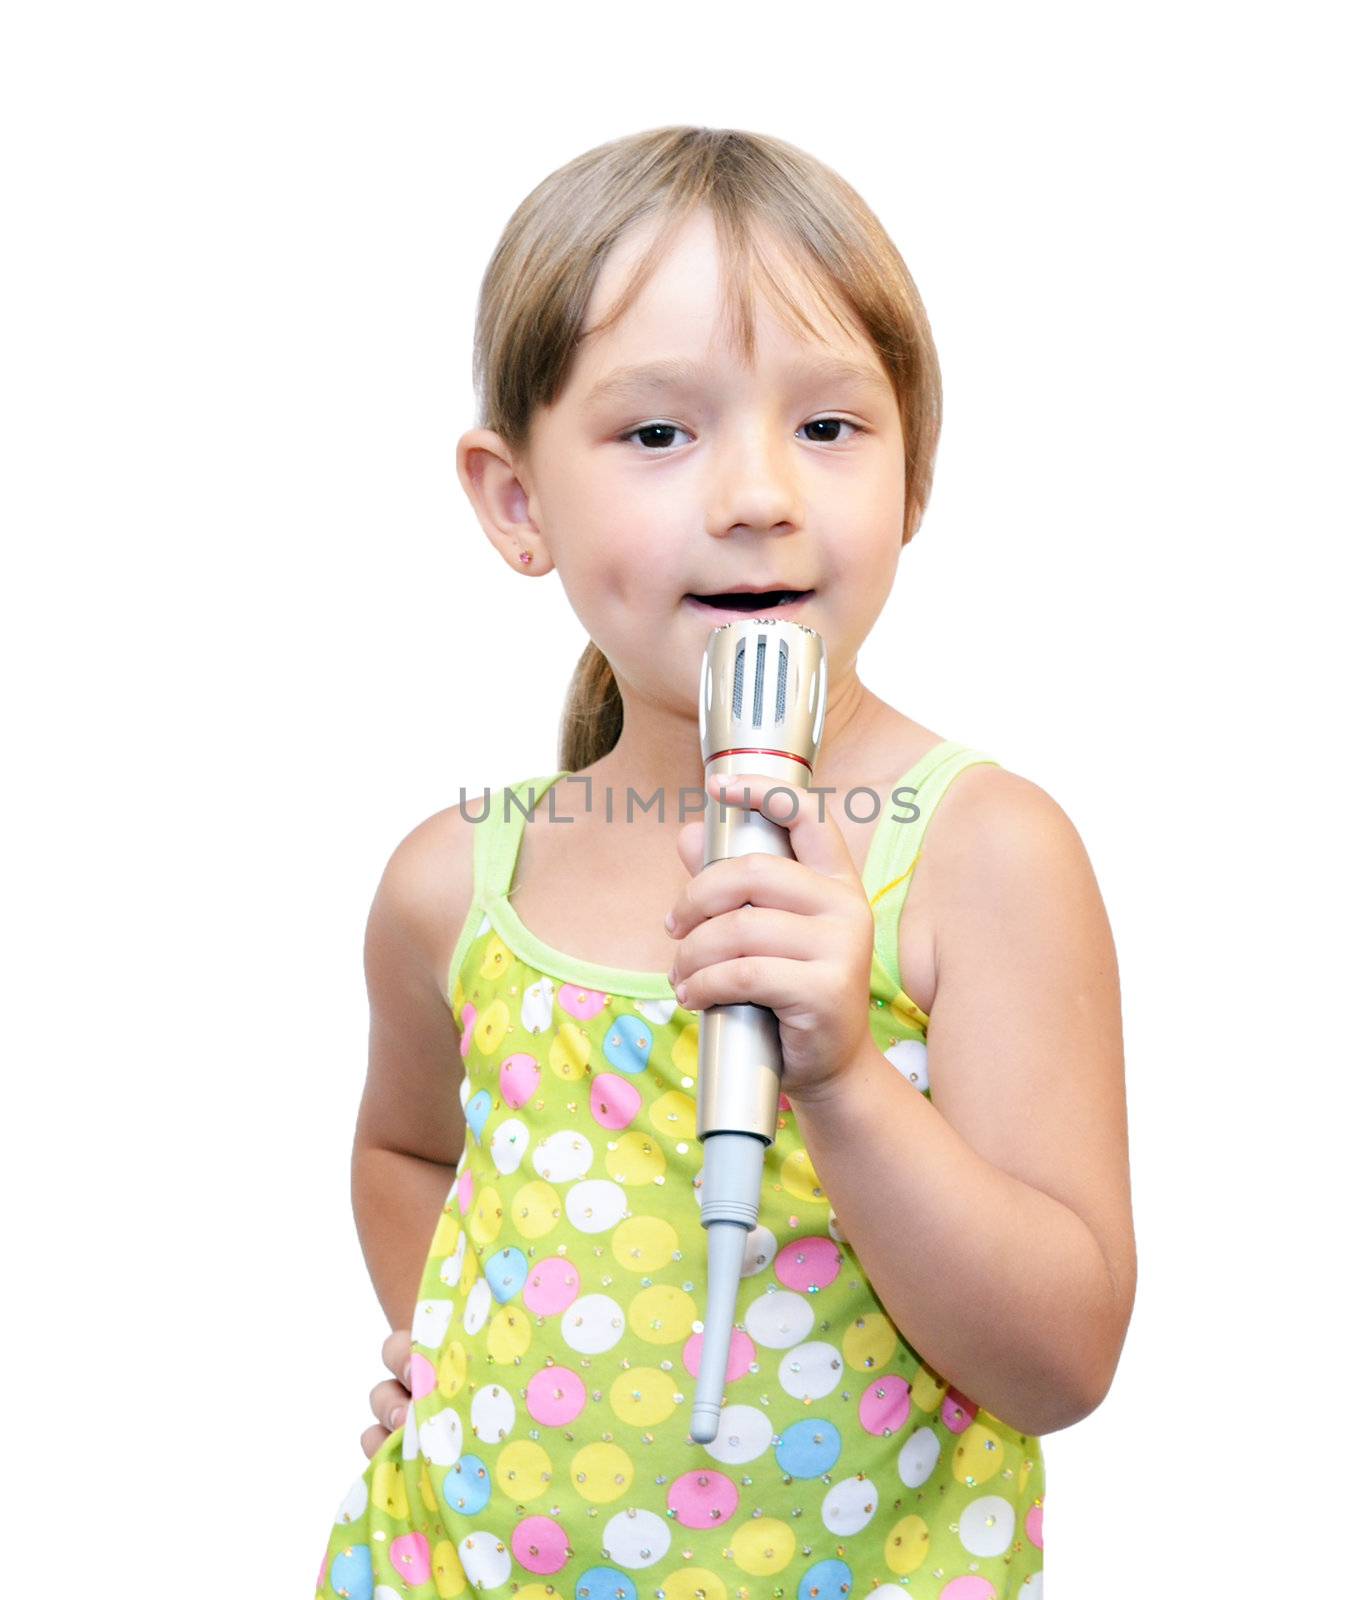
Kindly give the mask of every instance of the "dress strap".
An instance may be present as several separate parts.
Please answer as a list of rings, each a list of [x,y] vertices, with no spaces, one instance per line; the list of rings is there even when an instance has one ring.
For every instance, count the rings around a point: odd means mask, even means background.
[[[963,744],[946,739],[928,750],[892,790],[891,802],[877,824],[862,874],[874,922],[874,955],[894,985],[900,987],[898,940],[900,918],[929,820],[942,796],[961,770],[976,764],[999,764],[992,757]]]
[[[456,1009],[459,998],[459,976],[462,963],[473,940],[489,923],[489,906],[509,895],[525,822],[548,787],[565,773],[556,773],[468,796],[464,793],[459,805],[463,815],[473,824],[472,890],[469,907],[449,962],[448,995]]]
[[[544,793],[564,772],[529,779],[489,791],[486,813],[476,826],[473,844],[473,900],[485,905],[508,896],[526,822]],[[468,815],[474,810],[469,804]]]

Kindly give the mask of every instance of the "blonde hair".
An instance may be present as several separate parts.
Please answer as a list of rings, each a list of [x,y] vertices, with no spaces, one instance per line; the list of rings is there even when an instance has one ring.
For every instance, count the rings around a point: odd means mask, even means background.
[[[940,369],[925,309],[905,262],[869,206],[838,174],[804,151],[774,137],[735,129],[669,126],[610,141],[575,158],[542,180],[518,206],[501,235],[481,282],[472,370],[480,425],[499,434],[516,456],[526,449],[536,409],[555,403],[571,373],[587,306],[604,259],[622,233],[646,219],[662,217],[662,225],[597,333],[624,315],[686,218],[700,207],[711,211],[720,243],[735,338],[746,362],[755,359],[755,327],[750,290],[756,273],[777,310],[817,338],[817,330],[759,257],[753,230],[774,235],[805,271],[825,309],[857,337],[866,336],[889,377],[899,406],[906,460],[903,543],[908,543],[922,519],[929,498],[942,412]],[[559,768],[580,771],[612,750],[622,728],[622,701],[611,665],[592,640],[578,663],[562,715]]]

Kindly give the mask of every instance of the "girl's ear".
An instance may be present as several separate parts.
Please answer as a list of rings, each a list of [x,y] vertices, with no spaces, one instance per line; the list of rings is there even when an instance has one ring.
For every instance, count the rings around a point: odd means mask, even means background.
[[[555,566],[533,514],[518,464],[503,438],[489,429],[477,428],[463,434],[456,446],[456,465],[459,479],[489,541],[505,561],[517,572],[541,576]]]

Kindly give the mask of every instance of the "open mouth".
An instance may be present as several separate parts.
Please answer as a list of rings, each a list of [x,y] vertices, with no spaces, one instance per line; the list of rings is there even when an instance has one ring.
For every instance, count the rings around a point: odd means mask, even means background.
[[[686,598],[700,606],[715,610],[747,615],[770,613],[802,603],[813,596],[814,590],[800,591],[775,589],[762,591],[734,591],[712,594],[690,594]]]

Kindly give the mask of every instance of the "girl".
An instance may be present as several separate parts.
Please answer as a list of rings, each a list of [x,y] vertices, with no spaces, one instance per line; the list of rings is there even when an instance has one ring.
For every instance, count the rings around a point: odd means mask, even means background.
[[[1039,1436],[1086,1416],[1108,1391],[1131,1313],[1135,1281],[1116,960],[1096,881],[1074,827],[1042,789],[882,703],[857,677],[856,659],[927,504],[940,419],[940,374],[921,299],[889,237],[853,190],[819,162],[775,138],[674,126],[600,146],[551,175],[518,208],[488,265],[478,311],[476,378],[483,422],[458,444],[459,477],[491,544],[521,578],[556,572],[590,637],[565,713],[559,773],[503,786],[430,818],[401,842],[382,876],[365,945],[374,1030],[353,1166],[359,1230],[393,1333],[386,1355],[399,1380],[377,1387],[374,1458],[342,1502],[317,1576],[320,1596],[457,1596],[469,1587],[578,1600],[1040,1596],[1045,1478]],[[702,822],[681,820],[701,773],[695,696],[710,628],[748,614],[796,618],[825,638],[831,687],[815,792],[771,799],[796,856],[701,864]],[[687,1434],[706,1288],[693,1111],[699,1010],[741,1000],[773,1008],[780,1021],[785,1095],[739,1295],[723,1421],[710,1446]],[[720,797],[759,806],[775,781],[759,778]]]

